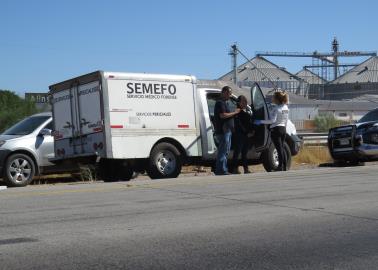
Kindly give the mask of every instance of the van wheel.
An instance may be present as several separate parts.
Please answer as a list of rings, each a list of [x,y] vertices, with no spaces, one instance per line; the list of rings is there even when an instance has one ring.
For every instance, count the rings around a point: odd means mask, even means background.
[[[150,156],[149,163],[147,171],[148,174],[151,179],[168,178],[176,178],[180,174],[182,166],[181,155],[180,151],[176,147],[169,143],[160,143],[153,148]]]
[[[3,177],[5,182],[8,186],[15,187],[22,187],[28,185],[32,181],[36,171],[36,167],[34,161],[28,156],[24,154],[12,154],[7,160],[5,164],[4,173]]]
[[[266,171],[268,172],[277,171],[279,163],[278,158],[278,153],[273,143],[271,143],[269,147],[263,154],[263,165]],[[292,158],[290,149],[287,143],[285,141],[284,145],[284,149],[287,159],[287,163],[286,170],[289,170],[291,166],[291,158]]]
[[[133,178],[134,171],[129,167],[115,160],[101,160],[100,163],[99,169],[99,173],[100,179],[104,181],[105,182],[128,181]]]

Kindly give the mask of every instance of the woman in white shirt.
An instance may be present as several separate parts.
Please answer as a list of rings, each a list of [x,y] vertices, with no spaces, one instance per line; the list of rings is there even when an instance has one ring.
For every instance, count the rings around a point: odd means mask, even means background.
[[[288,103],[288,94],[282,91],[278,91],[274,93],[272,102],[274,103],[272,110],[270,112],[270,120],[255,120],[255,125],[264,124],[270,124],[271,136],[273,142],[278,153],[279,165],[277,171],[285,171],[287,167],[287,161],[284,149],[284,145],[286,133],[286,127],[288,119],[289,112]]]

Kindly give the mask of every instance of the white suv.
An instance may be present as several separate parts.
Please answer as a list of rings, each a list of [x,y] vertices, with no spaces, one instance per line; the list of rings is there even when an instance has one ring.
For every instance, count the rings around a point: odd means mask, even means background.
[[[26,118],[8,129],[0,135],[0,175],[8,186],[19,187],[28,185],[33,179],[34,175],[67,171],[67,168],[61,168],[49,162],[49,159],[54,157],[54,142],[52,134],[53,125],[51,113],[39,113]]]

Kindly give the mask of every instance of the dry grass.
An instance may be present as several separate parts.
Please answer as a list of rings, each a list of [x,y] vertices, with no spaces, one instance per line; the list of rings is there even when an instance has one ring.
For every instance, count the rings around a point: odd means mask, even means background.
[[[297,164],[304,164],[319,165],[319,164],[332,162],[332,159],[326,146],[305,146],[299,153],[297,156],[293,157],[293,162]]]

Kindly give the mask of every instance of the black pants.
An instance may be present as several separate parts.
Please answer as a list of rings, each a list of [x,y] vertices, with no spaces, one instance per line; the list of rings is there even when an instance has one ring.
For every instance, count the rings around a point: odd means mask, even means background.
[[[284,145],[286,134],[286,127],[282,126],[275,126],[271,131],[271,137],[278,154],[279,163],[278,168],[279,171],[285,171],[287,167],[287,159],[286,154],[284,149]]]
[[[247,153],[248,153],[248,135],[240,132],[236,132],[233,134],[234,138],[234,146],[233,159],[232,164],[234,168],[238,168],[239,163],[238,159],[240,154],[241,154],[242,165],[244,168],[248,167]]]

